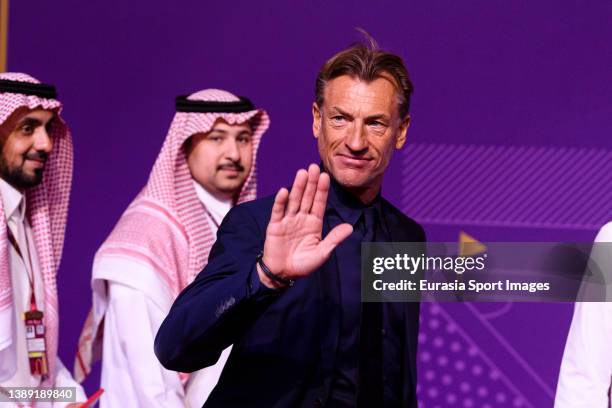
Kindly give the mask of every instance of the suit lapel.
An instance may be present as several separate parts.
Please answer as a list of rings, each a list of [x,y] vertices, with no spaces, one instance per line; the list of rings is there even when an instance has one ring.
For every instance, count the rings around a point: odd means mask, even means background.
[[[409,335],[414,327],[418,328],[419,310],[421,306],[417,303],[395,302],[387,302],[384,306],[395,310],[401,317],[402,315],[404,332],[401,337],[403,340],[403,353],[408,354],[409,362],[409,367],[402,368],[409,371],[410,378],[413,388],[416,387],[415,381],[416,373],[413,369],[416,365],[416,354],[410,351],[416,348],[416,344],[412,344],[414,337]],[[387,228],[392,249],[394,253],[401,253],[400,249],[396,244],[400,242],[409,242],[413,239],[407,233],[406,226],[398,219],[394,215],[389,203],[383,199],[383,218]]]

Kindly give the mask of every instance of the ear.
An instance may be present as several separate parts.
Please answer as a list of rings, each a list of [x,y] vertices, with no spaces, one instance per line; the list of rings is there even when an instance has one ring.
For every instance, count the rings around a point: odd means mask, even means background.
[[[396,149],[401,149],[405,143],[407,138],[407,133],[410,123],[410,115],[407,115],[402,121],[398,130],[398,134],[396,142]]]
[[[318,139],[320,132],[322,121],[322,114],[320,109],[316,102],[313,102],[312,108],[313,122],[313,133],[314,137]]]

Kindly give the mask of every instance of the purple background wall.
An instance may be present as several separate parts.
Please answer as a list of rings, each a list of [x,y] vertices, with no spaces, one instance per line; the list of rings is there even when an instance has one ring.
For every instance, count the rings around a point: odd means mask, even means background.
[[[385,2],[311,1],[301,5],[283,1],[257,2],[147,1],[64,1],[60,2],[13,0],[10,4],[8,70],[26,72],[57,85],[75,141],[75,175],[66,244],[59,279],[61,306],[61,358],[71,366],[80,327],[90,305],[89,277],[93,255],[129,202],[143,186],[172,118],[174,95],[208,87],[221,87],[250,97],[270,113],[273,125],[264,139],[259,158],[260,194],[269,194],[290,181],[296,168],[318,160],[312,135],[310,111],[314,78],[321,63],[336,51],[358,39],[353,27],[364,27],[386,48],[404,56],[416,88],[409,137],[413,146],[396,156],[386,179],[384,194],[408,213],[424,219],[430,239],[455,240],[460,228],[483,240],[592,240],[605,211],[579,225],[564,221],[564,211],[549,225],[530,220],[531,206],[520,207],[526,222],[515,224],[482,218],[463,205],[479,195],[462,197],[462,212],[454,213],[452,196],[447,195],[441,217],[421,213],[423,200],[436,200],[425,187],[444,182],[440,177],[425,181],[437,168],[451,169],[443,156],[417,156],[419,145],[428,144],[459,153],[458,181],[471,176],[474,170],[468,165],[479,157],[467,154],[461,146],[492,146],[500,150],[533,146],[559,153],[570,147],[593,149],[609,159],[612,146],[612,47],[612,4],[608,1],[553,1],[529,2],[485,1]],[[420,366],[422,406],[551,406],[561,355],[571,316],[571,305],[441,305],[424,307]],[[553,179],[561,201],[571,203],[576,195],[563,193],[566,179],[584,164],[558,162],[554,173],[538,181],[543,188]],[[507,207],[533,201],[536,192],[511,194],[502,203]],[[574,213],[588,212],[591,199],[603,204],[594,185],[586,202],[573,207]],[[610,178],[609,168],[595,168],[589,177]],[[90,392],[96,389],[97,374],[86,383]],[[539,159],[531,156],[537,183]],[[504,174],[492,181],[503,190]],[[409,167],[414,157],[425,165]]]

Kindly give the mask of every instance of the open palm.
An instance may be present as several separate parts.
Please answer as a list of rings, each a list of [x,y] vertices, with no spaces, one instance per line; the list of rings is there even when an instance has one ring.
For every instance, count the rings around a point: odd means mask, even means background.
[[[349,224],[341,224],[332,229],[323,240],[322,235],[323,220],[330,183],[329,175],[322,173],[317,165],[312,164],[307,171],[302,169],[297,173],[290,193],[284,188],[279,191],[275,198],[270,221],[267,228],[263,261],[273,273],[287,279],[292,279],[307,276],[323,264],[329,257],[334,248],[351,234],[353,227]]]

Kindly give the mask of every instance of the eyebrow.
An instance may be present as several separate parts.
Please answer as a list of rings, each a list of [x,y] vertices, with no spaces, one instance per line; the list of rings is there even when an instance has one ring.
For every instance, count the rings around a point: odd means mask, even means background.
[[[227,135],[230,133],[226,130],[222,129],[213,129],[207,134],[210,135],[214,133],[218,133],[222,135]],[[244,135],[248,135],[252,136],[253,132],[245,129],[245,130],[240,131],[237,135],[237,136]]]
[[[352,114],[349,113],[338,107],[334,106],[330,109],[337,111],[336,112],[351,119],[353,119],[354,118]]]
[[[365,119],[366,121],[379,120],[377,119],[389,120],[389,116],[383,113],[380,113],[372,115],[366,117]],[[333,106],[331,109],[336,111],[342,115],[348,117],[349,119],[353,119],[354,117],[353,115],[345,111],[338,107]]]
[[[381,113],[382,114],[377,114],[366,117],[366,121],[370,121],[377,120],[381,119],[386,121],[390,120],[389,116]]]
[[[41,126],[43,123],[39,119],[28,117],[27,117],[23,119],[18,123],[17,127],[21,127],[25,125],[29,125],[35,127]]]

